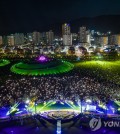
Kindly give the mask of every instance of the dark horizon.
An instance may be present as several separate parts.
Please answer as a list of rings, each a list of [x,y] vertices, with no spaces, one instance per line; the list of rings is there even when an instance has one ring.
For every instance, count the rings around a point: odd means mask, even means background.
[[[19,29],[19,26],[16,30],[14,26],[14,29],[12,29],[12,27],[8,30],[4,31],[4,28],[2,32],[0,29],[0,35],[7,35],[17,33],[30,33],[34,31],[42,32],[46,32],[50,30],[52,30],[57,35],[61,35],[62,28],[62,24],[65,23],[69,23],[71,27],[71,32],[79,33],[78,32],[80,26],[85,26],[88,28],[86,29],[94,30],[102,32],[112,31],[110,32],[115,33],[120,33],[120,30],[117,28],[120,27],[120,15],[99,15],[101,16],[91,17],[83,17],[75,19],[70,19],[72,20],[58,22],[51,24],[45,25],[42,27],[41,28],[38,24],[35,29],[33,25],[33,27],[28,27],[30,28],[27,27],[23,29]]]
[[[47,31],[53,28],[54,31],[54,25],[58,25],[59,27],[55,32],[61,29],[60,28],[59,23],[61,25],[62,23],[69,22],[80,19],[81,18],[94,18],[98,16],[109,15],[120,15],[120,7],[119,9],[120,1],[118,0],[103,0],[99,1],[93,0],[66,0],[50,0],[52,1],[46,0],[23,0],[19,1],[13,0],[1,0],[0,7],[0,15],[1,19],[0,24],[0,34],[6,34],[18,32],[23,32],[23,33],[27,32],[31,32],[36,30],[39,31]],[[94,23],[93,26],[94,28]]]

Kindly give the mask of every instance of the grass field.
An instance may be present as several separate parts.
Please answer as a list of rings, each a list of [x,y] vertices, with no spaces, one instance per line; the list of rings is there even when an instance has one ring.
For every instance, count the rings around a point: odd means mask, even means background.
[[[120,84],[120,61],[83,61],[85,62],[74,63],[75,67],[76,67],[82,70],[85,69],[86,71],[87,72],[92,74],[96,77],[107,79],[107,80],[115,82],[116,84]]]
[[[5,59],[1,60],[0,61],[0,67],[4,66],[9,64],[11,62],[8,60],[3,60]]]

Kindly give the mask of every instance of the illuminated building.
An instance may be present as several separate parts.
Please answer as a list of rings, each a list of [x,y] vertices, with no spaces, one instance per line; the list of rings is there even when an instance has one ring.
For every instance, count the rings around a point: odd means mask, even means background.
[[[15,45],[20,45],[24,44],[25,40],[24,35],[23,33],[15,33],[14,35]]]
[[[115,40],[114,44],[120,46],[120,34],[116,34],[118,35],[114,35],[114,39],[115,37],[114,42]]]
[[[103,36],[101,37],[100,38],[100,43],[103,47],[104,46],[108,45],[108,36]]]
[[[95,37],[95,45],[98,47],[103,47],[107,45],[108,45],[108,36],[97,36],[99,37]]]
[[[70,31],[70,25],[66,23],[62,25],[62,33],[63,41],[63,45],[67,46],[72,45],[72,35]]]
[[[69,35],[63,35],[63,45],[67,46],[72,45],[72,35],[71,34]]]
[[[11,36],[7,36],[8,42],[9,47],[10,46],[14,46],[15,45],[14,36],[15,35],[9,35]]]
[[[63,43],[63,38],[59,37],[60,36],[55,36],[54,39],[54,44],[55,46],[60,45],[64,44]]]
[[[46,32],[42,32],[41,35],[41,45],[46,44],[47,44],[47,41]]]
[[[74,33],[72,33],[72,44],[75,45],[78,43],[78,34]]]
[[[50,46],[53,42],[54,40],[54,34],[52,30],[51,30],[47,32],[46,31],[46,36],[47,42]]]
[[[4,44],[3,43],[3,39],[1,35],[0,37],[0,45]]]
[[[80,43],[85,43],[87,40],[87,36],[86,27],[80,27],[79,34],[79,39]]]
[[[95,40],[94,39],[95,46],[100,46],[100,37],[96,37],[94,38]]]
[[[114,35],[110,35],[108,38],[108,43],[110,46],[115,45],[115,40]]]
[[[91,34],[89,30],[87,32],[86,27],[82,26],[81,28],[80,26],[79,33],[79,41],[80,45],[86,48],[90,46],[91,44]]]
[[[34,44],[38,44],[42,41],[40,41],[41,35],[40,33],[35,31],[34,33],[33,31],[33,42]]]
[[[91,42],[91,34],[89,30],[87,31],[86,32],[86,41],[90,46]]]
[[[7,36],[3,36],[2,39],[3,45],[8,45],[8,37]]]
[[[33,42],[33,36],[32,38],[33,34],[34,33],[27,33],[26,38],[26,42],[29,43],[29,42]]]
[[[120,47],[120,34],[115,34],[117,35],[113,35],[109,36],[109,45],[113,45],[111,46],[115,45],[119,45]]]
[[[62,25],[62,37],[63,35],[67,35],[71,34],[71,30],[69,29],[71,29],[69,24],[66,23]]]

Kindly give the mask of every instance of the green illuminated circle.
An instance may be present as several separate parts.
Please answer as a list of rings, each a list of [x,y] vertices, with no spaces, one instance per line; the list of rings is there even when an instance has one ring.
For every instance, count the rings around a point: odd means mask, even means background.
[[[8,60],[3,59],[1,60],[0,61],[0,67],[4,66],[9,64],[11,62]]]
[[[11,69],[11,71],[17,74],[25,75],[36,76],[45,75],[58,74],[62,73],[67,72],[73,69],[74,65],[68,62],[64,61],[57,60],[55,61],[50,61],[46,63],[42,64],[43,63],[25,63],[21,62],[12,66]]]

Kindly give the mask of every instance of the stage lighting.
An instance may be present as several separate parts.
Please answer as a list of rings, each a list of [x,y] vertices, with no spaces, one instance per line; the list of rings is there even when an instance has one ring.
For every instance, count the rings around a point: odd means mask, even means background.
[[[88,100],[87,98],[86,103],[92,103],[92,102],[89,98]]]
[[[28,98],[26,101],[26,104],[29,104],[30,102],[30,100]]]

